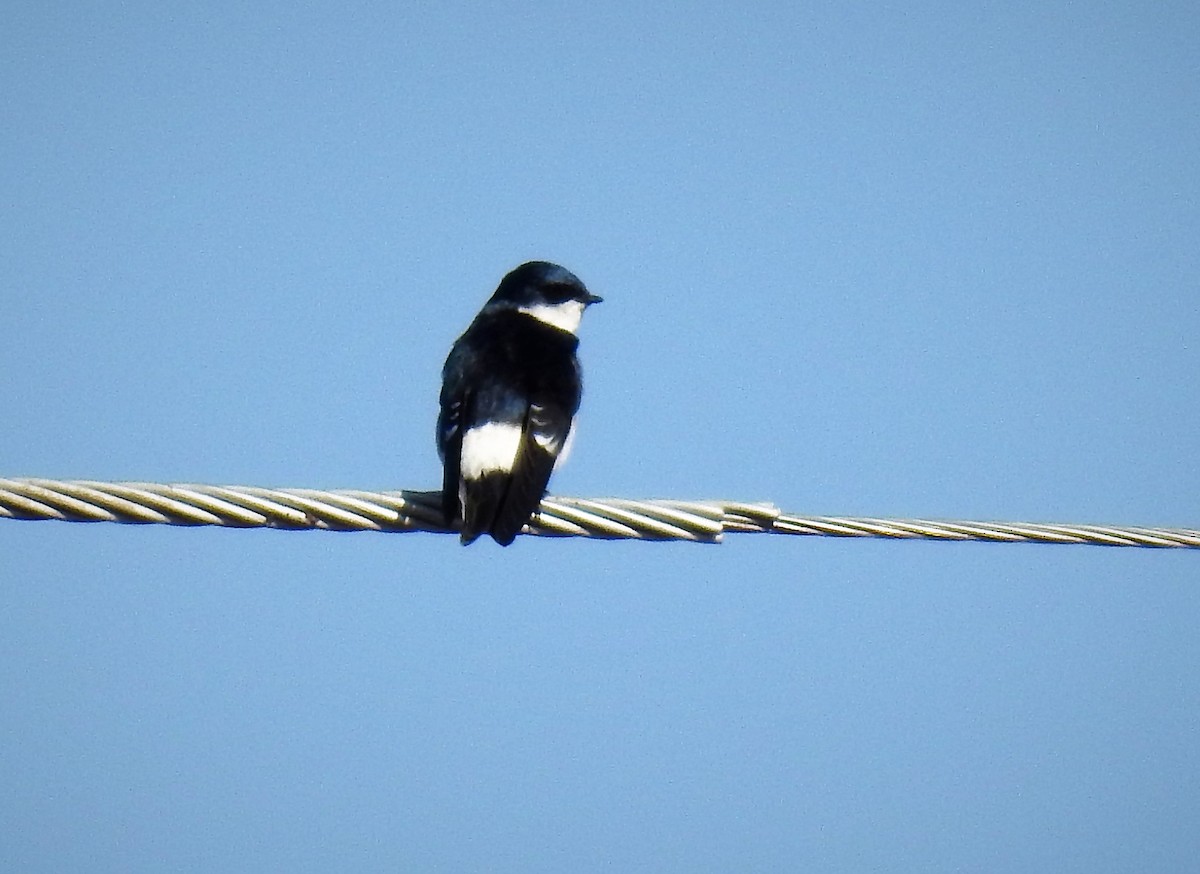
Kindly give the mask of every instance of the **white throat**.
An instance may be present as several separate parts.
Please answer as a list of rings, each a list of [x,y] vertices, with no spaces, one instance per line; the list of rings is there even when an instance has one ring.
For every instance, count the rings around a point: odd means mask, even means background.
[[[528,315],[548,325],[568,333],[575,334],[580,324],[585,307],[583,302],[575,300],[569,300],[556,304],[538,304],[519,307],[518,312]]]

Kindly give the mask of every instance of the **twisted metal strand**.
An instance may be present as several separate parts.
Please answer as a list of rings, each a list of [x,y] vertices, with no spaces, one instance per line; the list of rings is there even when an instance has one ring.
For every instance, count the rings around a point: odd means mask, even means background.
[[[449,532],[442,515],[440,492],[289,489],[191,484],[117,483],[39,479],[0,479],[0,518],[143,524],[203,525],[299,529]],[[571,498],[547,496],[526,532],[544,536],[581,536],[599,539],[679,540],[718,543],[726,532],[968,541],[1062,543],[1116,546],[1200,548],[1200,530],[1165,528],[840,517],[787,514],[766,503]]]

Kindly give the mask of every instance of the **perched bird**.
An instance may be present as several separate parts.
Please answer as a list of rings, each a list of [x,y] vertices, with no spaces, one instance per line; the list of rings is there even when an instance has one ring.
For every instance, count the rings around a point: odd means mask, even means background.
[[[448,523],[461,522],[461,541],[466,546],[485,533],[503,546],[509,545],[538,508],[557,461],[563,460],[582,393],[581,369],[576,354],[578,343],[576,333],[586,306],[602,301],[565,267],[535,260],[521,265],[506,275],[469,327],[453,345],[443,369],[436,443],[444,466],[443,507]]]

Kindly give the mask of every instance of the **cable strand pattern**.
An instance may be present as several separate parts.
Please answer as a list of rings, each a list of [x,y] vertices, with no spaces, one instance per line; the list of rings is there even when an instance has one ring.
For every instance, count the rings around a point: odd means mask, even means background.
[[[263,527],[293,530],[450,532],[442,517],[440,493],[403,490],[378,492],[348,489],[331,490],[127,482],[67,481],[36,478],[0,479],[0,518],[197,526]],[[547,495],[525,533],[543,536],[576,536],[600,539],[676,540],[709,543],[720,542],[726,533],[763,533],[820,536],[1003,542],[1023,542],[1165,548],[1200,548],[1200,530],[1172,528],[815,516],[784,513],[769,503],[571,498]]]

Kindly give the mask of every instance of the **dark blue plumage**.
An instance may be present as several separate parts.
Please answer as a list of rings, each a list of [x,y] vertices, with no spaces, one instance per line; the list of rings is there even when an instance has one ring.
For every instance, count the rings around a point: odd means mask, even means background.
[[[438,451],[443,461],[443,507],[448,521],[461,523],[461,540],[466,545],[485,533],[502,545],[509,546],[537,509],[555,465],[564,450],[582,394],[582,377],[576,353],[578,342],[575,332],[585,307],[602,299],[590,293],[578,278],[560,266],[546,262],[527,262],[504,277],[495,293],[452,348],[444,366],[437,432]]]

